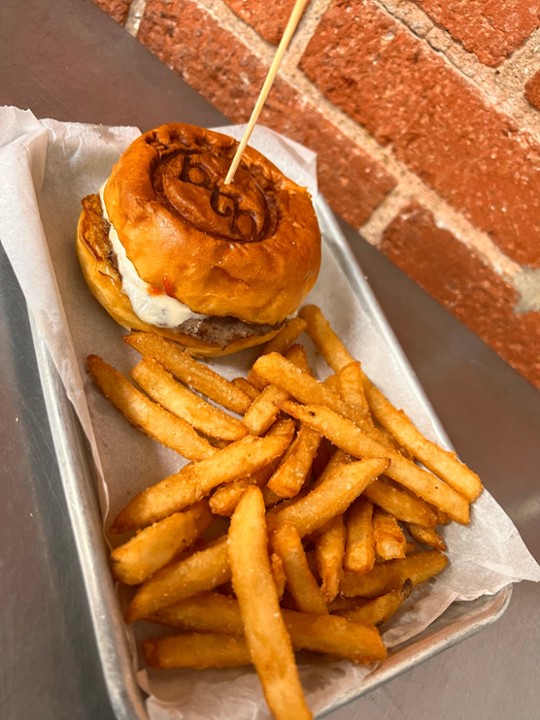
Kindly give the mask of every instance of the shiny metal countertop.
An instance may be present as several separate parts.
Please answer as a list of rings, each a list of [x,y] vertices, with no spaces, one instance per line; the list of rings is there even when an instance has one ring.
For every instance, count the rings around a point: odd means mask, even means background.
[[[46,415],[23,297],[4,254],[0,249],[0,431],[1,443],[0,502],[0,717],[4,720],[113,720],[95,645],[86,599]],[[512,518],[536,559],[540,561],[540,394],[354,232],[343,223],[342,228],[387,317],[459,455],[479,472],[487,487]],[[224,121],[218,113],[87,0],[2,0],[0,7],[0,103],[30,108],[38,117],[151,127],[173,118],[208,126]],[[540,587],[528,582],[515,586],[509,609],[499,622],[332,714],[331,720],[417,719],[490,720],[507,717],[530,720],[540,717]]]

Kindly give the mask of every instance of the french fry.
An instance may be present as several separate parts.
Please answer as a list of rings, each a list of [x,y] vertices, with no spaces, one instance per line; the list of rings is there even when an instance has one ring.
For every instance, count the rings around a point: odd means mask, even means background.
[[[361,573],[367,572],[372,569],[375,561],[375,549],[373,527],[373,504],[361,495],[351,506],[346,515],[346,544],[344,558],[344,568],[352,572]]]
[[[369,420],[369,408],[362,382],[363,373],[359,362],[354,362],[341,368],[337,374],[338,384],[340,394],[343,400],[357,411],[367,420]]]
[[[286,358],[274,353],[260,357],[256,362],[253,367],[257,377],[280,388],[294,398],[305,404],[321,404],[353,422],[375,440],[385,447],[395,450],[395,443],[382,431],[374,426],[369,416],[344,402],[339,393],[339,380],[337,376],[329,376],[324,382],[320,382],[307,371]],[[287,399],[283,397],[282,402]]]
[[[268,385],[262,391],[253,401],[243,418],[243,425],[248,428],[249,432],[254,435],[261,435],[265,433],[275,421],[280,409],[281,403],[288,398],[288,393],[282,389],[274,385]]]
[[[290,320],[279,332],[276,336],[269,341],[264,347],[261,354],[267,354],[272,352],[276,352],[280,354],[285,355],[301,333],[306,329],[307,325],[306,321],[300,317],[295,317]]]
[[[119,372],[97,355],[89,355],[87,362],[87,368],[102,393],[116,408],[120,410],[129,422],[147,435],[191,460],[199,460],[210,457],[217,451],[185,421],[173,415],[149,399],[139,391]]]
[[[448,565],[448,558],[437,550],[431,550],[425,552],[415,553],[403,559],[392,560],[375,565],[373,569],[367,573],[361,574],[345,572],[341,581],[340,592],[344,597],[354,597],[358,596],[372,598],[389,592],[402,585],[407,579],[411,580],[413,586],[426,581],[440,572]]]
[[[203,633],[186,633],[181,635],[142,640],[142,650],[145,661],[149,667],[162,669],[185,668],[205,669],[212,668],[238,667],[251,664],[251,658],[249,649],[243,636]]]
[[[294,497],[300,490],[308,475],[321,441],[321,436],[305,425],[301,425],[296,437],[287,450],[268,482],[267,487],[279,496],[285,498]]]
[[[286,358],[275,353],[271,353],[258,358],[253,367],[254,372],[267,382],[280,388],[296,399],[305,404],[320,404],[332,409],[337,413],[356,422],[363,422],[362,417],[342,400],[340,396],[324,383],[320,382],[307,372]]]
[[[424,544],[443,552],[446,551],[446,544],[442,537],[437,533],[436,528],[419,525],[412,523],[407,523],[407,528],[410,534],[416,541]]]
[[[318,572],[321,579],[321,589],[323,596],[327,603],[332,601],[338,593],[343,569],[343,562],[345,546],[346,533],[342,515],[337,515],[317,534],[314,541],[315,547],[315,554]]]
[[[373,534],[376,554],[379,559],[388,560],[399,558],[404,558],[406,553],[406,539],[401,528],[394,517],[376,506],[373,515]]]
[[[247,477],[224,484],[217,488],[210,498],[209,502],[212,512],[219,516],[230,517],[233,513],[240,499],[247,488],[251,485],[264,486],[267,482],[275,468],[275,463],[272,464],[253,473]]]
[[[387,653],[377,630],[369,623],[354,623],[341,617],[328,615],[313,615],[285,609],[281,613],[294,648],[329,654],[362,663],[384,659]],[[239,635],[243,633],[243,624],[239,606],[237,600],[214,593],[205,593],[164,609],[151,618],[152,621],[186,630],[195,630],[205,633]]]
[[[210,633],[234,634],[243,635],[243,625],[238,602],[232,597],[213,591],[209,591],[181,600],[170,606],[160,609],[147,618],[151,622],[172,626],[185,631],[194,631]]]
[[[313,717],[305,701],[294,658],[291,641],[282,618],[276,587],[273,578],[268,554],[265,515],[265,509],[260,489],[254,486],[248,488],[242,497],[232,517],[229,531],[228,544],[233,585],[240,607],[247,642],[252,660],[258,673],[268,705],[277,720],[300,720]]]
[[[337,614],[341,611],[354,609],[361,603],[366,600],[361,598],[355,597],[344,597],[338,594],[332,601],[328,603],[328,607],[331,614]]]
[[[355,360],[350,354],[340,339],[333,330],[321,311],[316,305],[306,305],[301,309],[299,314],[307,323],[306,331],[318,350],[324,358],[329,366],[337,373],[344,367]]]
[[[442,509],[453,519],[462,524],[469,523],[469,503],[465,498],[438,477],[419,467],[396,452],[382,445],[362,431],[351,421],[339,415],[326,407],[318,405],[303,406],[287,400],[282,406],[285,411],[326,437],[338,447],[355,457],[387,457],[391,461],[385,474],[428,502]]]
[[[253,401],[259,394],[260,390],[253,385],[246,379],[242,377],[237,377],[232,380],[232,383],[243,392],[247,396]]]
[[[228,483],[224,484],[216,489],[209,502],[212,511],[218,515],[230,517],[234,511],[245,489],[250,485],[264,486],[274,471],[280,458],[247,477]],[[277,421],[268,431],[266,437],[282,437],[288,446],[294,437],[295,429],[293,421],[289,418],[284,418]]]
[[[276,587],[278,596],[281,600],[284,594],[286,585],[286,577],[282,559],[276,552],[272,552],[270,556],[270,561],[272,573]]]
[[[311,370],[309,364],[307,354],[304,347],[298,344],[293,344],[290,348],[285,355],[286,359],[292,363],[305,372],[311,374]]]
[[[158,571],[142,584],[128,606],[126,614],[126,622],[131,623],[151,615],[162,608],[173,604],[178,601],[215,588],[229,580],[231,576],[228,557],[227,538],[223,537],[208,547],[171,563]]]
[[[386,623],[394,615],[411,593],[412,587],[412,582],[408,578],[401,586],[385,594],[369,600],[362,600],[353,608],[345,610],[338,610],[336,614],[352,622],[365,623],[372,624],[377,626]]]
[[[395,487],[384,479],[379,479],[370,484],[364,492],[365,497],[399,520],[406,522],[411,522],[429,527],[435,527],[437,516],[433,509],[422,499],[402,488]]]
[[[152,333],[135,332],[123,337],[126,342],[144,356],[152,357],[177,378],[205,396],[235,413],[242,414],[246,411],[251,403],[250,397],[232,383],[213,371],[205,364],[196,360],[174,343]]]
[[[176,511],[183,509],[204,498],[218,485],[236,480],[252,474],[281,456],[287,448],[287,439],[283,437],[271,437],[257,438],[248,436],[214,453],[212,458],[196,463],[187,464],[178,472],[147,488],[134,498],[116,517],[111,528],[114,533],[143,527]]]
[[[482,491],[482,484],[478,476],[465,465],[459,461],[455,454],[443,449],[422,434],[402,410],[397,410],[378,388],[364,376],[364,389],[372,412],[379,422],[395,436],[400,444],[410,451],[410,453],[432,471],[438,475],[452,487],[470,501],[476,499]]]
[[[378,631],[373,625],[356,623],[352,623],[336,616],[328,615],[312,615],[289,610],[283,610],[283,617],[295,648],[299,649],[303,648],[315,652],[326,653],[340,657],[359,663],[366,663],[384,660],[387,654],[386,649]]]
[[[179,471],[141,492],[119,513],[111,528],[114,532],[137,531],[133,538],[111,552],[112,573],[125,585],[138,585],[125,613],[127,623],[142,620],[175,627],[183,634],[142,641],[142,652],[149,668],[232,668],[253,664],[259,675],[267,702],[275,720],[302,720],[312,717],[302,691],[292,651],[304,649],[362,663],[384,660],[387,653],[378,628],[400,609],[414,586],[435,576],[447,566],[446,546],[435,526],[454,520],[465,525],[469,521],[470,503],[483,491],[480,479],[453,455],[425,438],[402,410],[397,410],[367,377],[317,306],[308,305],[264,347],[247,376],[229,381],[172,342],[151,333],[133,332],[124,340],[143,356],[130,375],[143,391],[95,355],[88,359],[88,369],[105,396],[139,429],[193,461]],[[295,341],[304,329],[334,373],[321,382],[313,376],[305,349]],[[419,544],[430,548],[419,553]]]
[[[211,522],[211,516],[207,504],[203,502],[184,512],[177,512],[144,529],[123,545],[119,546],[112,551],[110,557],[113,573],[118,580],[128,585],[139,584],[166,564],[182,551],[187,549],[209,526]]]
[[[302,346],[294,343],[299,334],[305,329],[306,325],[305,321],[300,318],[295,318],[274,338],[266,344],[261,353],[261,355],[267,354],[275,352],[281,355],[285,355],[292,361],[307,370],[309,369],[305,352]],[[260,389],[265,385],[251,368],[246,379]]]
[[[231,416],[208,402],[177,381],[153,358],[145,357],[131,370],[131,376],[148,395],[151,399],[158,403],[167,410],[191,424],[195,429],[210,437],[231,441],[239,440],[249,432],[244,424],[236,418]]]
[[[369,459],[336,466],[323,476],[319,484],[303,497],[293,502],[282,510],[278,508],[276,514],[269,514],[269,522],[273,528],[282,523],[291,523],[296,529],[302,538],[321,527],[335,516],[344,512],[348,507],[362,492],[367,485],[387,469],[388,461],[384,459]]]
[[[293,598],[298,610],[308,613],[317,614],[328,614],[328,609],[324,597],[309,567],[300,537],[293,525],[283,523],[276,528],[271,537],[272,547],[282,560],[284,570],[286,578],[287,587]]]

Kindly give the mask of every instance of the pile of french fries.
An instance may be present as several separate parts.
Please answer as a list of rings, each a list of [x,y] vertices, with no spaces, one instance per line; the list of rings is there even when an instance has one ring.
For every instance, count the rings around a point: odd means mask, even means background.
[[[396,409],[366,375],[316,306],[306,306],[263,350],[246,377],[228,381],[176,345],[153,334],[135,332],[124,339],[143,356],[130,373],[135,384],[94,354],[88,358],[88,369],[102,393],[139,429],[189,460],[179,471],[142,491],[113,520],[111,532],[132,535],[110,553],[115,579],[136,588],[125,612],[128,624],[141,620],[175,628],[172,634],[142,641],[145,662],[152,668],[218,668],[254,664],[268,704],[277,720],[311,718],[299,680],[293,652],[302,648],[363,664],[382,661],[387,655],[379,630],[405,602],[413,587],[432,578],[447,566],[446,545],[438,527],[453,521],[467,525],[470,505],[483,489],[479,478],[453,455],[424,437],[402,410]],[[323,382],[312,376],[304,347],[296,342],[302,333],[307,334],[332,371]]]

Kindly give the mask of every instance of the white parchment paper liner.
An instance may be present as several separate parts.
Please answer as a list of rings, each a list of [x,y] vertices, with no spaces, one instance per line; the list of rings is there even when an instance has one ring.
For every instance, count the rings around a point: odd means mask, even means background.
[[[75,256],[74,241],[81,197],[98,190],[122,150],[140,133],[137,129],[105,127],[36,119],[30,111],[0,107],[0,237],[24,293],[30,312],[42,335],[90,444],[100,480],[99,491],[104,515],[118,511],[134,493],[178,469],[184,461],[131,428],[99,394],[85,375],[86,356],[99,353],[109,362],[125,372],[135,364],[138,356],[121,342],[122,330],[107,316],[87,290]],[[400,613],[385,634],[385,642],[391,647],[421,632],[455,600],[472,600],[524,579],[540,581],[540,568],[525,547],[514,525],[486,490],[475,504],[468,528],[452,524],[443,530],[449,549],[450,567],[428,587],[417,590],[406,611]],[[330,251],[324,247],[322,274],[309,300],[321,306],[354,355],[361,359],[366,370],[398,406],[402,406],[428,436],[438,439],[438,431],[414,385],[403,374],[368,306],[362,306]],[[174,671],[167,674],[140,669],[139,682],[148,693],[147,708],[152,720],[233,718],[240,720],[257,720],[269,717],[255,673],[244,669],[213,672]],[[300,656],[300,671],[311,709],[318,713],[352,694],[370,670],[347,663]],[[264,128],[256,128],[251,144],[272,159],[286,173],[317,196],[314,154]],[[230,378],[242,372],[254,355],[249,352],[214,363]],[[241,137],[242,127],[227,128],[228,133]],[[327,373],[319,358],[312,357],[320,373]]]

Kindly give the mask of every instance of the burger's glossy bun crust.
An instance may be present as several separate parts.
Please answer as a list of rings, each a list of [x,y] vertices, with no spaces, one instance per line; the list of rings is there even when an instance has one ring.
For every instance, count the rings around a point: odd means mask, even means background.
[[[296,310],[315,282],[320,268],[320,234],[309,194],[287,178],[261,154],[247,147],[232,184],[226,186],[223,182],[238,143],[227,136],[190,125],[169,124],[143,134],[124,153],[113,170],[104,192],[107,213],[140,277],[148,283],[173,295],[195,312],[211,316],[233,316],[248,323],[273,324],[281,322]]]

